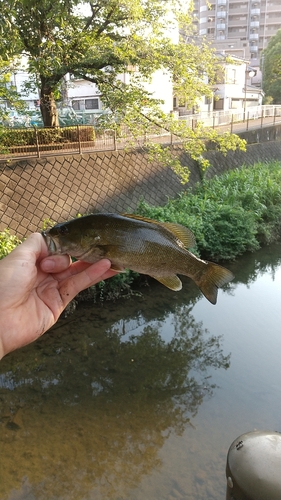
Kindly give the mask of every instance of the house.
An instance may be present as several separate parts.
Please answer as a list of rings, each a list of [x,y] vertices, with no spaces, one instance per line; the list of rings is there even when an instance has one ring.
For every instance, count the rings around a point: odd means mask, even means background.
[[[189,111],[182,103],[178,103],[176,98],[174,98],[174,109],[179,112],[180,116],[191,114],[203,114],[210,113],[214,111],[227,111],[236,109],[244,110],[251,106],[257,106],[262,104],[263,92],[261,88],[251,85],[252,78],[256,75],[256,70],[250,67],[246,59],[233,56],[228,56],[223,53],[217,54],[218,60],[216,70],[216,80],[214,85],[212,85],[213,91],[213,98],[208,98],[204,96],[197,100],[196,105]]]
[[[97,119],[100,115],[109,112],[105,108],[102,101],[102,96],[98,88],[95,84],[85,80],[72,78],[68,73],[64,78],[62,84],[62,100],[58,105],[59,116],[62,120],[66,117],[73,119],[77,114],[84,123],[96,124]],[[150,82],[143,82],[142,85],[155,99],[159,99],[162,103],[160,107],[164,113],[168,114],[173,111],[173,89],[171,75],[167,72],[160,70],[154,73]],[[39,94],[38,90],[31,91],[27,94],[24,88],[25,84],[31,79],[25,68],[19,67],[11,76],[11,84],[15,87],[25,103],[28,110],[33,111],[39,110],[40,105]],[[129,83],[131,78],[130,73],[119,74],[119,79],[125,83]]]
[[[233,109],[244,109],[253,106],[257,106],[262,104],[263,93],[262,89],[251,85],[251,80],[256,74],[256,70],[250,67],[247,60],[234,56],[227,56],[224,54],[219,54],[219,61],[217,68],[216,75],[217,77],[215,85],[213,86],[214,94],[213,110],[222,110],[227,111]]]
[[[95,124],[98,117],[107,111],[104,107],[102,100],[102,96],[98,88],[95,84],[82,79],[75,79],[67,75],[67,96],[66,100],[68,104],[78,115],[82,116],[85,123],[90,123]],[[150,82],[143,82],[142,84],[145,90],[151,93],[152,97],[162,101],[160,107],[164,113],[168,114],[173,111],[173,88],[171,76],[163,70],[158,70],[153,75]],[[131,75],[128,71],[128,73],[119,74],[119,80],[126,84],[130,83]]]

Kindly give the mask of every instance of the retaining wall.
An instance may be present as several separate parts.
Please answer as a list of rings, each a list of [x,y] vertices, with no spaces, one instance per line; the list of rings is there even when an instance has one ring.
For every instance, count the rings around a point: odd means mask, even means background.
[[[151,204],[161,205],[165,203],[168,197],[174,197],[185,188],[169,167],[149,163],[147,156],[143,151],[126,152],[122,151],[110,151],[79,155],[56,156],[37,159],[34,158],[0,163],[0,231],[8,227],[12,233],[22,238],[37,230],[41,230],[43,221],[48,218],[55,222],[66,220],[78,214],[92,211],[110,211],[120,213],[134,210],[141,197]],[[212,151],[207,154],[213,166],[207,172],[208,177],[222,173],[228,169],[241,166],[243,164],[250,165],[259,161],[281,160],[281,140],[268,140],[273,134],[263,129],[266,142],[248,145],[246,154],[240,151],[228,153],[226,157],[219,153]],[[191,171],[188,187],[192,187],[200,180],[198,167],[179,146],[173,146],[183,165],[188,165]]]

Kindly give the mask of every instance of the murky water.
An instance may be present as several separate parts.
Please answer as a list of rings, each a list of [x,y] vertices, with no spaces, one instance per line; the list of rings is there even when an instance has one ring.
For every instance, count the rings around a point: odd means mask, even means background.
[[[281,430],[281,367],[280,363],[281,341],[281,313],[280,302],[281,280],[281,245],[275,245],[240,259],[231,267],[237,278],[226,291],[220,291],[216,307],[197,294],[197,289],[189,280],[185,280],[182,292],[174,293],[157,284],[142,290],[142,297],[107,305],[80,307],[73,316],[63,319],[47,334],[35,343],[4,358],[0,365],[1,424],[0,429],[0,498],[4,500],[75,500],[141,500],[145,498],[153,500],[221,500],[225,498],[225,467],[227,450],[234,439],[244,432],[255,429]]]

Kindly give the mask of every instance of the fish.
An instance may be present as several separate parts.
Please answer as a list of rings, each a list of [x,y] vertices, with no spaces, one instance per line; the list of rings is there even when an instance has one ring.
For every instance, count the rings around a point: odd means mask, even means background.
[[[42,232],[50,254],[68,254],[78,260],[94,263],[104,258],[111,260],[111,269],[120,272],[129,269],[138,273],[149,275],[173,291],[178,291],[182,289],[182,283],[178,275],[185,275],[193,280],[210,303],[216,304],[217,300],[218,288],[223,286],[234,278],[233,274],[227,269],[217,264],[200,259],[187,249],[195,246],[195,238],[191,230],[177,223],[161,222],[134,214],[94,213],[57,224],[48,230]]]

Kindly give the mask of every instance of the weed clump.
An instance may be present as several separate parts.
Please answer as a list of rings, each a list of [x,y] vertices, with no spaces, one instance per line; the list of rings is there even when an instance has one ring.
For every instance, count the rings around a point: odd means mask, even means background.
[[[141,200],[136,210],[137,214],[163,221],[176,222],[186,226],[193,231],[197,244],[195,252],[203,258],[217,261],[222,260],[232,260],[247,251],[255,251],[263,245],[271,243],[280,239],[281,218],[281,165],[278,161],[266,164],[256,164],[251,167],[243,167],[225,173],[209,180],[205,180],[192,191],[188,190],[179,195],[176,199],[171,199],[164,207],[154,207]]]

